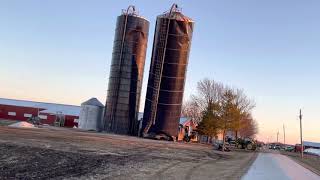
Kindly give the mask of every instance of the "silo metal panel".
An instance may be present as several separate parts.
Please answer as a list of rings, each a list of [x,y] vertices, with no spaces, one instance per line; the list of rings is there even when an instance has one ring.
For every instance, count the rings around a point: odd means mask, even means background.
[[[137,131],[137,117],[139,109],[140,98],[143,76],[149,28],[149,22],[142,17],[131,14],[123,14],[117,17],[113,50],[107,94],[107,108],[105,112],[105,130],[115,133],[122,134],[130,134],[134,135]]]
[[[91,99],[81,104],[81,109],[79,118],[79,122],[78,127],[81,129],[88,130],[92,130],[99,131],[103,129],[103,121],[102,123],[103,117],[102,119],[104,107],[96,98],[91,98]]]
[[[150,134],[165,134],[172,137],[177,137],[183,96],[185,80],[190,49],[193,29],[193,21],[179,12],[173,12],[172,16],[167,14],[161,15],[157,17],[154,39],[152,56],[151,60],[145,106],[142,127],[144,131]],[[163,37],[167,37],[164,40]]]

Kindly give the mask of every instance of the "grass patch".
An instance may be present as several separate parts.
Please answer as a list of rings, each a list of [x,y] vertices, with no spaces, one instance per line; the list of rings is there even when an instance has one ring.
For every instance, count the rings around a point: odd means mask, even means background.
[[[0,119],[0,126],[7,126],[17,122],[19,121],[12,120],[8,120]]]

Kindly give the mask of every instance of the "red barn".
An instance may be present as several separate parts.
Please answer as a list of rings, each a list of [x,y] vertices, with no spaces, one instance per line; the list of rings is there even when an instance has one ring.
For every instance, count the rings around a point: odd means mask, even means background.
[[[79,119],[80,110],[80,106],[67,105],[61,104],[49,103],[29,101],[0,98],[0,119],[13,120],[25,121],[29,118],[38,116],[42,119],[41,123],[53,125],[57,119],[63,119],[63,123],[62,125],[66,127],[70,127],[77,126],[76,120]]]

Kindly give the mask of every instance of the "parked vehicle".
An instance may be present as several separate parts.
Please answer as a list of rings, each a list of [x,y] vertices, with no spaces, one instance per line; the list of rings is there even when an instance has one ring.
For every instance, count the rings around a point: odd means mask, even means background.
[[[274,149],[275,144],[269,144],[269,149]]]
[[[286,146],[285,149],[285,151],[292,152],[296,149],[295,148],[294,146]]]
[[[274,150],[280,150],[281,148],[282,147],[278,144],[277,143],[274,147]]]
[[[276,150],[280,150],[284,148],[284,147],[279,144],[275,143],[272,143],[269,145],[269,149]]]
[[[31,123],[35,125],[40,125],[41,123],[41,118],[40,118],[37,116],[32,116],[28,118],[27,122]]]
[[[295,150],[293,151],[297,152],[301,152],[301,144],[296,144],[295,146]]]
[[[214,149],[217,150],[222,151],[223,143],[222,141],[215,141],[213,144]],[[225,142],[225,144],[224,151],[228,152],[231,151],[230,146],[231,145],[227,142]]]
[[[238,138],[238,140],[236,142],[236,147],[239,149],[241,149],[254,150],[252,151],[256,150],[257,146],[254,140],[247,138],[241,139],[243,138]]]

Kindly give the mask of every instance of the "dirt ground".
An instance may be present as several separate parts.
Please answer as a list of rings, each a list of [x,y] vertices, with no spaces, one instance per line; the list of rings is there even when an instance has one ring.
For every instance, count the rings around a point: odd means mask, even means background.
[[[0,179],[167,179],[239,179],[247,170],[256,157],[257,153],[249,152],[233,152],[223,153],[213,150],[211,146],[204,145],[150,140],[133,137],[115,135],[102,133],[86,132],[72,129],[56,128],[41,128],[23,129],[4,127],[0,127]]]
[[[304,158],[302,159],[301,160],[300,153],[292,152],[280,152],[285,155],[286,155],[294,160],[308,169],[312,171],[320,176],[320,157],[318,156],[308,154],[304,154]]]

